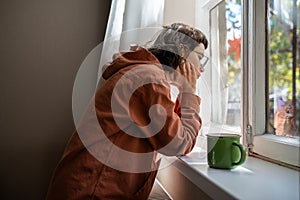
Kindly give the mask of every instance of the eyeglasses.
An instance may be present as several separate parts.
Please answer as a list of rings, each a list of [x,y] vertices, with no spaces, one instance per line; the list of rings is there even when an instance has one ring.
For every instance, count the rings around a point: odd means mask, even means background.
[[[200,60],[199,60],[201,65],[202,65],[203,68],[207,63],[209,59],[206,55],[203,55],[205,54],[200,52],[194,51],[196,53],[201,56]]]

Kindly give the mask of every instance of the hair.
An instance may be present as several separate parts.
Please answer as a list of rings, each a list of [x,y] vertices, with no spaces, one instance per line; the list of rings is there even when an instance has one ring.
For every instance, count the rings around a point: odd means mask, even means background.
[[[160,62],[162,64],[171,68],[176,69],[182,61],[183,61],[187,58],[191,51],[195,50],[195,47],[202,43],[206,49],[208,45],[208,41],[205,35],[199,30],[188,25],[181,23],[174,23],[170,25],[163,26],[163,30],[159,32],[157,37],[155,38],[153,43],[148,49]],[[183,46],[185,55],[181,55],[181,50]]]

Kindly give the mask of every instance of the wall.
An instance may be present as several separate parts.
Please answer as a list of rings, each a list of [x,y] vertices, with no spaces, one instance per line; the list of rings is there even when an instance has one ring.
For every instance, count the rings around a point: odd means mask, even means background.
[[[195,1],[197,0],[189,0],[185,1],[179,0],[165,0],[164,19],[164,24],[170,24],[174,22],[183,22],[192,26],[195,26],[195,9],[196,11],[195,5]]]
[[[32,0],[1,0],[0,5],[0,115],[0,131],[1,135],[0,146],[0,189],[1,199],[44,199],[50,178],[69,137],[74,129],[71,106],[72,106],[72,88],[76,73],[81,63],[90,51],[103,40],[110,6],[110,0],[54,0],[50,1]]]
[[[197,184],[198,183],[193,182],[187,178],[187,175],[182,173],[181,168],[183,163],[184,168],[183,171],[187,173],[190,173],[190,171],[196,172],[193,170],[181,161],[177,161],[172,163],[173,164],[169,166],[158,171],[157,178],[161,185],[168,193],[172,198],[172,199],[179,200],[183,199],[186,200],[193,200],[197,199],[206,200],[210,200],[213,199],[207,195],[205,190],[204,192]],[[192,174],[196,177],[200,176],[198,175]],[[206,183],[202,179],[202,184]]]

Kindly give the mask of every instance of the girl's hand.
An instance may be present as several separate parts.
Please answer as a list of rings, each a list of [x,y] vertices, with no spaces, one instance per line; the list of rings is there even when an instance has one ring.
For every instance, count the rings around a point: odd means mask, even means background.
[[[195,94],[196,90],[196,82],[197,80],[200,76],[200,72],[190,63],[186,61],[187,62],[182,63],[176,70],[177,71],[170,72],[166,72],[167,80],[168,80],[170,84],[174,85],[178,88],[180,92],[186,92]]]
[[[200,74],[198,71],[190,62],[186,61],[179,65],[179,67],[175,70],[179,72],[185,77],[186,81],[183,82],[183,91],[190,91],[193,93],[195,93],[196,89],[196,82],[200,75]]]

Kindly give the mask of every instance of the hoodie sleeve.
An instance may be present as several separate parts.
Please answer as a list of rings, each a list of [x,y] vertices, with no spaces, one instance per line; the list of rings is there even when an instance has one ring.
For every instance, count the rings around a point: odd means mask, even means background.
[[[131,104],[130,114],[135,123],[141,126],[147,126],[147,122],[151,124],[150,127],[155,127],[150,130],[152,136],[147,138],[154,150],[156,150],[165,155],[172,156],[183,155],[189,153],[193,148],[195,144],[197,136],[202,124],[199,114],[200,108],[200,98],[194,94],[186,93],[180,94],[177,100],[178,104],[176,107],[171,99],[170,94],[170,90],[162,84],[152,84],[154,83],[142,86],[133,98],[135,103]],[[157,133],[152,131],[158,129]]]

